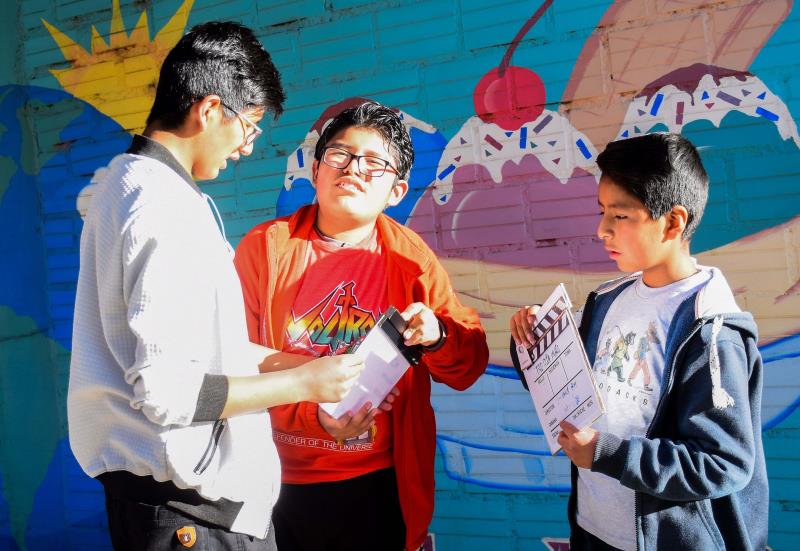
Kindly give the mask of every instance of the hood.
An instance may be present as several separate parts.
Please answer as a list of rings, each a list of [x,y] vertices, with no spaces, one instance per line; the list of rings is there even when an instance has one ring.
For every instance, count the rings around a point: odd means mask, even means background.
[[[753,316],[748,312],[743,312],[737,304],[732,291],[725,277],[718,268],[698,265],[698,269],[710,275],[708,281],[694,296],[693,304],[685,302],[674,315],[687,321],[685,328],[699,321],[712,324],[709,345],[709,367],[712,386],[712,399],[715,407],[723,409],[734,405],[734,400],[721,385],[721,364],[719,358],[717,338],[724,326],[739,332],[744,340],[751,339],[754,343],[758,341],[757,329]],[[641,271],[621,278],[604,283],[597,288],[597,294],[602,295],[619,289],[640,277]]]
[[[706,284],[695,295],[693,312],[695,320],[706,318],[711,319],[722,316],[725,324],[740,331],[744,331],[757,338],[757,329],[751,313],[743,312],[736,302],[732,291],[723,273],[717,267],[704,266],[696,264],[698,269],[709,274],[709,278]],[[613,291],[632,282],[641,276],[641,272],[636,272],[617,279],[608,281],[597,287],[596,294],[601,295]]]

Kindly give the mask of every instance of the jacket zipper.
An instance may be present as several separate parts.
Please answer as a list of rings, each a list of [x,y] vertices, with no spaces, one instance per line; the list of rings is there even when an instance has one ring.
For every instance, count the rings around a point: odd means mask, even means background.
[[[195,475],[200,475],[207,469],[211,462],[219,445],[219,441],[227,424],[227,419],[217,419],[214,423],[208,445],[202,457],[194,469]]]
[[[655,421],[658,417],[664,402],[664,398],[668,395],[671,390],[670,386],[672,383],[672,376],[675,370],[676,361],[684,347],[694,335],[705,323],[705,319],[699,319],[696,323],[685,339],[681,342],[674,355],[669,370],[666,374],[665,381],[665,390],[662,395],[652,419],[645,433],[645,438],[650,438],[653,425]],[[636,541],[636,550],[640,551],[639,543],[640,519],[640,499],[641,493],[635,490],[634,499],[634,510]]]

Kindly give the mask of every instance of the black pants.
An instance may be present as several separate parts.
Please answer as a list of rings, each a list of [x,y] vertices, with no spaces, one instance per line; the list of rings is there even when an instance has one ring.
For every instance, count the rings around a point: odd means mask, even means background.
[[[106,491],[106,507],[112,544],[115,551],[142,551],[187,550],[180,542],[177,535],[178,530],[185,527],[194,532],[196,542],[191,546],[192,551],[277,551],[274,528],[271,526],[266,539],[260,539],[242,534],[234,533],[202,522],[162,505],[150,505],[118,498],[110,495]]]
[[[619,549],[606,543],[589,532],[576,525],[577,529],[572,532],[570,540],[570,551],[620,551]]]
[[[376,471],[345,481],[308,484],[283,484],[279,499],[273,511],[273,519],[278,547],[282,551],[349,551],[363,549],[379,549],[383,551],[404,550],[406,528],[401,513],[394,468]]]

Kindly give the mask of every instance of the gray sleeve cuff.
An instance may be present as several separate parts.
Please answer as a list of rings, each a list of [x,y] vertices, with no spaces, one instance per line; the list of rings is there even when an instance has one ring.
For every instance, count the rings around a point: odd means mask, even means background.
[[[595,450],[591,470],[595,472],[599,472],[619,480],[623,474],[627,459],[629,444],[629,440],[624,440],[615,435],[608,433],[600,433]]]
[[[229,382],[227,376],[206,374],[203,381],[198,397],[196,408],[192,421],[195,422],[201,422],[214,421],[220,418],[227,402]]]

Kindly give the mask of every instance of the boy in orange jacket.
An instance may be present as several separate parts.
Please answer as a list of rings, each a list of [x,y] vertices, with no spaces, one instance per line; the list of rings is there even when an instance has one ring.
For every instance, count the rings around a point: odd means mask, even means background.
[[[245,235],[238,248],[235,261],[244,291],[250,340],[281,350],[318,356],[333,355],[364,335],[390,305],[398,308],[409,326],[404,334],[406,344],[422,346],[422,360],[406,372],[381,408],[371,403],[336,420],[309,401],[270,409],[273,433],[282,462],[283,486],[273,516],[279,549],[417,549],[423,544],[433,512],[434,488],[435,420],[430,401],[431,378],[463,391],[483,373],[488,361],[487,343],[475,311],[459,303],[444,269],[419,236],[381,213],[386,207],[398,204],[408,191],[407,177],[414,158],[409,135],[396,112],[369,101],[338,114],[322,133],[316,147],[312,173],[318,204],[299,208],[293,215],[261,224]]]

